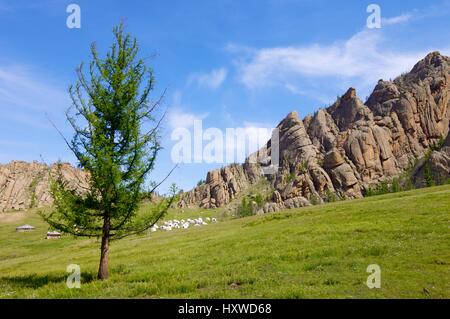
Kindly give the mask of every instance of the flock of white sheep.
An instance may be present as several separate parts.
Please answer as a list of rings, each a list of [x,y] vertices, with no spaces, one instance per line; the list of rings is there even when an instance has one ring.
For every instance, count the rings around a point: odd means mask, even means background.
[[[156,232],[157,230],[166,231],[170,231],[174,229],[187,229],[192,226],[197,227],[205,225],[208,225],[209,222],[216,223],[218,219],[214,218],[210,218],[208,217],[203,220],[203,218],[199,217],[200,218],[192,219],[188,218],[188,219],[177,220],[177,219],[165,221],[163,225],[159,226],[157,224],[153,225],[150,229],[150,232]]]

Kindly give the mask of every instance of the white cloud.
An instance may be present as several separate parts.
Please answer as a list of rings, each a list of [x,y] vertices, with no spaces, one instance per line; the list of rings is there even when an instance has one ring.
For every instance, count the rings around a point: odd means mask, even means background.
[[[45,114],[49,114],[53,120],[60,122],[65,110],[70,106],[70,101],[67,93],[57,85],[52,83],[48,80],[49,76],[32,68],[21,65],[0,65],[0,120],[12,122],[27,128],[49,129],[53,129],[50,123],[45,120]]]
[[[182,106],[182,97],[181,92],[178,91],[173,94],[172,101],[172,105],[169,109],[167,118],[169,124],[172,129],[181,128],[190,128],[194,125],[194,121],[201,120],[205,119],[208,115],[208,113],[198,114],[186,111],[186,107]]]
[[[171,108],[169,112],[168,113],[168,120],[169,124],[173,129],[178,128],[189,128],[193,126],[194,125],[194,121],[199,121],[204,119],[209,115],[206,113],[200,114],[196,114],[188,112],[180,108],[176,107],[177,108]]]
[[[30,69],[23,66],[0,66],[0,106],[4,109],[9,109],[13,110],[19,108],[37,111],[49,111],[57,107],[68,107],[68,97],[67,93],[51,84],[45,82],[45,76],[41,74],[40,76],[36,75]]]
[[[226,68],[218,68],[220,69],[215,69],[208,73],[199,73],[191,74],[188,78],[188,84],[195,83],[200,87],[205,87],[211,89],[216,89],[222,85],[225,80],[227,76],[228,72]]]
[[[393,25],[398,24],[405,23],[409,21],[413,18],[413,14],[411,13],[403,13],[405,14],[401,14],[401,15],[388,18],[382,18],[382,26],[389,25]]]
[[[344,41],[339,41],[328,45],[314,44],[307,46],[298,46],[267,48],[258,50],[248,62],[240,64],[240,80],[247,88],[257,88],[275,85],[281,85],[292,91],[293,87],[289,81],[299,76],[308,77],[335,77],[344,78],[366,83],[373,83],[381,78],[392,78],[410,69],[418,60],[426,55],[427,51],[409,52],[401,52],[391,51],[380,45],[384,42],[383,33],[379,30],[369,30],[365,29]]]
[[[292,93],[296,95],[306,95],[307,93],[303,90],[299,89],[297,86],[290,83],[287,83],[284,85],[287,90]]]

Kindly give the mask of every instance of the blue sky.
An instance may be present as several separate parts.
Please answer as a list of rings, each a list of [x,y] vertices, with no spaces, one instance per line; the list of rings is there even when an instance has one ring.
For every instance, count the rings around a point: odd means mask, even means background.
[[[437,50],[450,55],[450,1],[371,1],[267,0],[227,1],[212,0],[182,1],[116,1],[0,0],[0,164],[14,159],[30,161],[43,159],[47,162],[62,161],[76,162],[58,134],[47,120],[46,113],[69,138],[72,133],[64,120],[64,112],[70,105],[67,93],[68,86],[75,81],[75,67],[82,61],[89,62],[89,45],[95,41],[103,54],[112,42],[111,28],[123,19],[128,31],[140,41],[142,55],[154,69],[157,82],[154,98],[167,88],[164,106],[170,111],[164,124],[162,152],[150,179],[160,180],[174,166],[169,153],[174,143],[170,138],[171,131],[180,125],[190,128],[194,119],[203,119],[203,128],[212,127],[274,127],[289,111],[297,111],[302,117],[330,104],[350,86],[355,87],[361,99],[369,95],[378,78],[388,79],[408,70],[428,52]],[[164,192],[172,181],[187,191],[205,176],[207,171],[221,164],[182,164],[160,189]],[[381,7],[382,26],[379,30],[366,28],[367,6],[375,2]],[[81,7],[81,29],[66,28],[66,8],[72,2]]]

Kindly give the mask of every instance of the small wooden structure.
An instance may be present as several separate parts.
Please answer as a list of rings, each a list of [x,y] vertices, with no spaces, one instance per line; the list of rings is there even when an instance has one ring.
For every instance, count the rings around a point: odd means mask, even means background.
[[[54,231],[50,232],[47,232],[46,240],[47,239],[57,239],[61,238],[61,233]]]
[[[16,232],[29,232],[34,230],[36,228],[30,225],[21,225],[23,226],[16,227]]]

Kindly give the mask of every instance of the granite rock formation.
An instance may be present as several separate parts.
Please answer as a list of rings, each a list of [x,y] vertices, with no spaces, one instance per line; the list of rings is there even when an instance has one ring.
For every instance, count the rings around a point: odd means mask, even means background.
[[[69,187],[73,187],[82,191],[88,187],[88,175],[84,172],[66,163],[62,163],[58,169],[58,163],[51,166],[36,162],[31,163],[19,161],[13,161],[5,165],[0,165],[0,212],[16,210],[23,210],[35,207],[44,207],[52,204],[53,199],[50,193],[50,176],[55,177],[59,175],[58,171],[60,171],[63,179],[67,181]]]
[[[448,137],[450,116],[450,58],[442,55],[438,52],[432,52],[416,64],[410,72],[402,75],[391,81],[380,80],[365,103],[359,99],[354,88],[350,89],[328,108],[318,110],[314,115],[308,115],[302,121],[294,111],[278,124],[279,136],[280,166],[276,174],[266,176],[274,188],[272,200],[263,207],[262,212],[275,211],[284,208],[300,207],[323,201],[334,194],[341,199],[362,197],[367,188],[384,180],[388,180],[399,175],[422,160],[422,164],[415,172],[418,181],[426,166],[442,178],[450,178],[450,137]],[[184,194],[179,202],[179,206],[188,206],[199,205],[206,208],[220,207],[226,205],[241,192],[245,190],[264,176],[257,164],[249,164],[248,159],[245,164],[228,166],[221,169],[209,172],[205,183]],[[447,138],[441,149],[428,154],[432,146],[443,138]],[[269,141],[265,149],[270,154],[271,146]],[[267,159],[260,159],[261,164]]]

